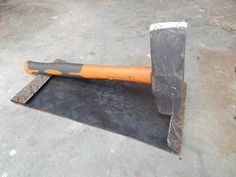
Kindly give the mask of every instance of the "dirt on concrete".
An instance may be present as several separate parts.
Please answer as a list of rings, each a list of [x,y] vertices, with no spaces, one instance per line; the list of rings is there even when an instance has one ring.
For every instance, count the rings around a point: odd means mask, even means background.
[[[221,27],[229,31],[232,31],[236,32],[236,19],[232,18],[230,18],[223,16],[218,16],[211,18],[208,20],[209,24]]]
[[[217,133],[210,137],[210,141],[212,141],[215,147],[218,152],[226,152],[230,154],[236,153],[236,131],[231,131],[236,129],[236,122],[234,118],[236,115],[236,73],[234,72],[234,68],[236,65],[236,48],[223,51],[217,51],[205,50],[200,52],[199,63],[199,68],[201,81],[202,91],[206,102],[210,109],[214,111],[215,115],[213,119],[206,118],[206,122],[209,123],[209,126],[217,126],[214,128],[218,130]]]

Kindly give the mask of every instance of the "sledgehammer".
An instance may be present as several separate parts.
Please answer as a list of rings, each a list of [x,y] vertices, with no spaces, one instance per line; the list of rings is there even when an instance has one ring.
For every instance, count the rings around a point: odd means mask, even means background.
[[[165,23],[158,23],[150,25],[150,43],[152,67],[143,67],[139,66],[135,67],[127,66],[110,66],[67,63],[39,63],[30,61],[26,61],[24,64],[25,71],[30,74],[45,74],[69,77],[76,77],[90,79],[106,79],[126,81],[142,83],[148,84],[152,84],[152,89],[159,112],[166,115],[170,115],[177,114],[182,104],[184,84],[184,64],[186,40],[186,34],[187,22],[167,22]]]

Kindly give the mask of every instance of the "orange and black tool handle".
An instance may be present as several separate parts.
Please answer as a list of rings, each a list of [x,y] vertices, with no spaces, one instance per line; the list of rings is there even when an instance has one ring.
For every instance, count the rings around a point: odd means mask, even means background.
[[[25,61],[24,66],[25,71],[30,74],[45,74],[61,76],[68,77],[75,77],[91,79],[106,79],[115,80],[128,81],[140,83],[145,83],[150,84],[151,82],[151,67],[144,67],[136,66],[138,67],[128,66],[114,66],[92,65],[85,64],[63,63],[41,63],[29,61]]]

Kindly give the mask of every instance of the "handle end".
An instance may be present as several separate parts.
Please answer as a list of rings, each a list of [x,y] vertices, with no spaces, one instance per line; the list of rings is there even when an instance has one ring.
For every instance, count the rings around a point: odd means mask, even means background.
[[[24,69],[26,73],[31,74],[35,74],[39,72],[38,70],[32,69],[29,67],[29,62],[32,62],[28,60],[25,60],[24,63]]]

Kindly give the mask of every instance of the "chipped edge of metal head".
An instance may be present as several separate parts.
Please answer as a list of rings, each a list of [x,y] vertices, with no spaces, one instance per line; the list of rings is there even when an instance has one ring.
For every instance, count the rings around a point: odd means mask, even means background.
[[[22,104],[26,104],[39,90],[43,87],[52,76],[53,75],[37,75],[33,80],[20,91],[10,100],[16,103]],[[56,63],[63,63],[64,61],[65,60],[57,59],[53,62]]]
[[[150,25],[150,31],[162,29],[171,28],[187,28],[187,22],[183,21],[181,22],[167,22],[155,23]]]

